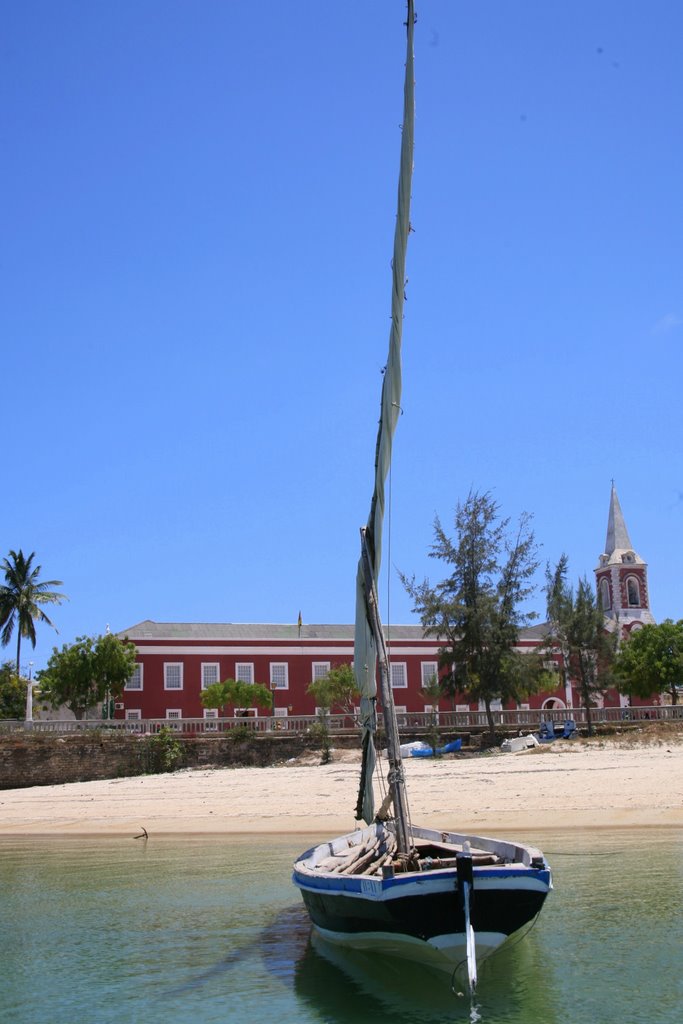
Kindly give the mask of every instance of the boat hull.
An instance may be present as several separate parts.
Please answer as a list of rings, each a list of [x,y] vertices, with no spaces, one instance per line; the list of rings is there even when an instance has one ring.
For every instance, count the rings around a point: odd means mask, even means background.
[[[317,932],[328,942],[419,960],[450,971],[466,958],[464,907],[456,867],[396,874],[388,878],[337,874],[327,871],[316,871],[316,861],[321,861],[331,848],[343,849],[343,842],[359,841],[372,830],[365,830],[315,848],[303,855],[295,865],[293,879],[300,890],[310,918]],[[470,912],[475,935],[477,960],[483,960],[509,937],[534,919],[540,910],[551,887],[550,870],[538,850],[524,858],[527,848],[472,836],[462,837],[448,834],[449,841],[466,839],[479,847],[518,851],[519,862],[473,867],[473,882]],[[446,834],[424,829],[413,829],[413,835],[442,842]]]

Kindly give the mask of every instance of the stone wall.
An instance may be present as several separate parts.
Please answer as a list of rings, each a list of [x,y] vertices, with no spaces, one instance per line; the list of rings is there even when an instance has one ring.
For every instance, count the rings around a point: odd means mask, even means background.
[[[154,772],[162,770],[164,748],[159,746],[158,737],[93,730],[88,732],[60,736],[23,732],[0,735],[0,789],[16,788],[115,778]],[[228,733],[222,736],[176,737],[171,733],[167,743],[177,744],[172,759],[177,767],[196,767],[212,765],[264,766],[299,755],[306,750],[316,750],[320,747],[309,737],[254,736],[244,740],[231,739]],[[350,745],[357,747],[356,736],[335,741],[335,746]]]

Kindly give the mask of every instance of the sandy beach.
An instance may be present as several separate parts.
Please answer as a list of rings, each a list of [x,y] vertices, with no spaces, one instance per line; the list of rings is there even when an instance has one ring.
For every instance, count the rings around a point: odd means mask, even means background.
[[[149,835],[202,834],[302,833],[323,837],[352,830],[360,759],[355,752],[338,751],[330,764],[296,762],[265,768],[226,768],[186,770],[171,774],[0,791],[0,836],[59,836],[70,835],[135,836],[144,828]],[[674,735],[662,745],[628,746],[586,742],[558,743],[527,752],[438,759],[405,760],[411,814],[415,822],[437,827],[502,835],[518,829],[537,831],[549,828],[683,826],[683,744]]]

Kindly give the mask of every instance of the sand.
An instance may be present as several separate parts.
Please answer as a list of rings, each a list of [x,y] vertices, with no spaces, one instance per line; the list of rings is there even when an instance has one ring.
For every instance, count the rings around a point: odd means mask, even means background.
[[[338,751],[330,764],[320,765],[315,757],[266,768],[227,768],[184,770],[171,774],[0,791],[0,836],[136,836],[143,828],[151,835],[206,834],[303,833],[322,838],[353,830],[359,763],[356,753]],[[679,737],[660,745],[631,747],[579,741],[555,744],[515,754],[492,753],[471,757],[446,757],[442,759],[405,760],[411,816],[415,824],[502,836],[521,830],[666,826],[683,827],[683,745]]]

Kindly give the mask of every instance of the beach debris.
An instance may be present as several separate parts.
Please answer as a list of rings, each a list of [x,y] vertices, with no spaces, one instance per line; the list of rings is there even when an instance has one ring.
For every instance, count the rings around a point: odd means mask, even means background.
[[[133,837],[135,839],[143,839],[147,840],[149,837],[147,832],[144,826],[139,826],[142,830],[141,834]]]
[[[539,746],[539,742],[533,734],[511,738],[503,741],[500,748],[502,752],[517,752]]]

